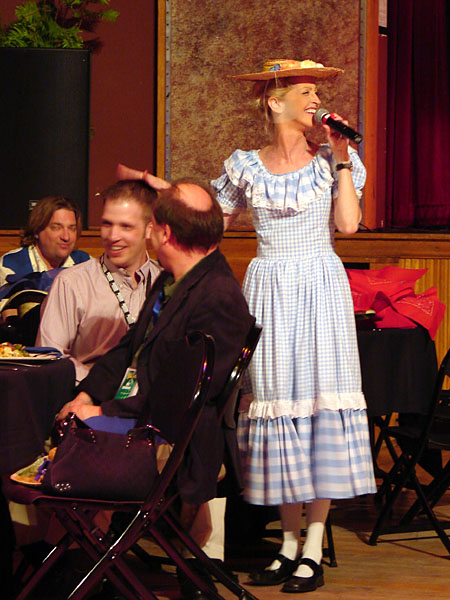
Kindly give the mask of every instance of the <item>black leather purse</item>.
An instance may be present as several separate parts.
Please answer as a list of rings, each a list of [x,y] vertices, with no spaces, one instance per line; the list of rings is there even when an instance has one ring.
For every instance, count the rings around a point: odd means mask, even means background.
[[[156,456],[157,445],[155,441],[158,431],[149,426],[135,428],[124,434],[93,430],[71,412],[62,430],[58,433],[60,440],[54,457],[47,468],[42,481],[43,490],[54,495],[70,497],[93,498],[109,500],[143,500],[149,492],[158,474]]]

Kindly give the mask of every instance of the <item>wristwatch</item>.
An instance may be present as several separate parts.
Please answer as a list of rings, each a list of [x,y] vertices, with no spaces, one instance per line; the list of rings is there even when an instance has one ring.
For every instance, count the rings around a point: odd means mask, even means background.
[[[347,161],[349,162],[345,162],[337,163],[335,169],[337,171],[339,171],[343,169],[349,169],[350,171],[353,169],[353,165],[351,161]]]

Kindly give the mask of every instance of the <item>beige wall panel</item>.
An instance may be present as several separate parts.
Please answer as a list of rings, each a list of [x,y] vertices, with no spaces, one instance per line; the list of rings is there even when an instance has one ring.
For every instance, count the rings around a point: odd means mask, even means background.
[[[360,2],[356,0],[304,0],[297,2],[282,0],[271,2],[227,0],[170,0],[166,7],[171,9],[168,14],[170,46],[166,68],[170,76],[170,116],[166,115],[170,123],[170,134],[165,156],[170,156],[170,179],[191,174],[206,180],[220,176],[223,160],[236,148],[246,149],[259,148],[267,143],[262,122],[251,115],[249,96],[252,83],[232,81],[230,75],[259,70],[266,58],[308,58],[345,69],[345,73],[336,84],[325,83],[319,87],[323,105],[345,116],[353,126],[358,126]],[[345,19],[335,17],[344,14]]]

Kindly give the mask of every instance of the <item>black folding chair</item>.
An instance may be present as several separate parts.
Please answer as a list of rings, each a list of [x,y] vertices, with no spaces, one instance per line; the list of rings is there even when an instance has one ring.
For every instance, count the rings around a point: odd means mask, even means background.
[[[435,417],[427,448],[439,451],[450,451],[450,393],[443,390]],[[450,459],[446,464],[439,472],[435,474],[431,482],[423,490],[432,509],[450,487]],[[400,526],[406,526],[422,511],[420,499],[417,499],[400,521]]]
[[[449,487],[450,481],[450,459],[428,487],[419,482],[417,468],[420,460],[425,450],[450,450],[450,423],[449,390],[444,388],[446,377],[450,375],[450,349],[442,361],[436,380],[428,414],[424,420],[423,425],[400,425],[386,428],[385,435],[396,441],[401,449],[400,455],[377,493],[378,498],[386,497],[368,543],[374,546],[381,534],[410,531],[412,519],[420,512],[424,513],[449,553],[450,551],[450,540],[433,511],[433,507]],[[407,487],[416,493],[417,498],[396,526],[385,526],[395,504],[403,489]]]
[[[99,581],[116,552],[122,554],[130,549],[152,568],[155,558],[150,556],[136,543],[143,533],[150,534],[168,556],[208,598],[221,599],[222,597],[203,580],[199,570],[192,567],[192,562],[184,560],[177,547],[175,540],[181,541],[184,547],[196,558],[209,574],[231,591],[237,597],[243,600],[258,600],[255,596],[244,588],[215,562],[207,556],[180,524],[168,503],[167,510],[161,510],[154,519],[147,520],[144,527],[140,526],[134,519],[109,550],[88,574],[71,596],[69,600],[81,600],[85,591],[87,583],[95,574],[95,582]],[[249,331],[242,349],[230,373],[226,383],[219,397],[215,400],[218,412],[218,418],[224,421],[224,426],[234,430],[234,424],[230,420],[234,413],[237,396],[243,376],[247,369],[261,334],[261,327],[255,323]],[[163,520],[165,529],[163,534],[159,525]],[[165,563],[164,559],[159,563]]]
[[[74,541],[91,557],[94,566],[70,594],[69,599],[82,599],[106,576],[125,598],[132,600],[140,599],[144,600],[155,599],[157,590],[150,590],[145,587],[124,559],[126,553],[134,547],[143,534],[150,534],[172,561],[208,598],[222,598],[183,557],[178,549],[176,539],[180,540],[191,553],[203,563],[210,572],[239,598],[255,599],[206,556],[170,513],[170,509],[174,501],[179,495],[175,484],[175,477],[198,421],[206,399],[213,366],[213,356],[212,337],[201,335],[204,351],[200,361],[197,359],[193,367],[189,363],[190,354],[174,348],[173,360],[163,368],[164,373],[152,387],[152,399],[161,398],[160,411],[152,410],[152,425],[166,437],[170,435],[176,403],[167,400],[180,379],[181,373],[195,369],[199,376],[194,390],[183,394],[188,405],[193,397],[190,407],[184,413],[178,409],[180,430],[177,434],[171,454],[152,491],[143,502],[120,502],[73,498],[57,498],[40,494],[23,486],[14,486],[15,494],[10,484],[6,493],[9,498],[26,504],[31,503],[52,509],[64,527],[67,533],[47,557],[19,594],[18,600],[25,598]],[[94,518],[97,513],[106,510],[132,514],[131,522],[114,542],[108,532],[102,531],[94,523]],[[252,351],[246,346],[237,361],[248,363]]]
[[[241,384],[259,340],[262,330],[260,326],[254,323],[247,336],[241,351],[228,377],[224,387],[220,394],[215,400],[218,413],[218,419],[222,421],[222,426],[225,430],[225,436],[229,431],[233,435],[236,427],[235,414],[238,397]],[[205,554],[201,550],[184,530],[174,513],[171,511],[164,514],[162,518],[175,535],[181,539],[183,543],[213,577],[222,582],[240,598],[255,598],[248,591],[237,585],[235,581],[229,578],[228,569],[225,573],[220,572],[221,567],[217,561],[213,561]],[[136,544],[130,549],[151,568],[155,568],[156,562],[158,566],[170,563],[170,559],[151,557],[140,545]],[[227,469],[233,473],[235,469],[240,469],[240,465],[232,464],[227,464]],[[227,581],[222,580],[225,574]],[[220,488],[224,482],[220,482]]]
[[[146,528],[153,531],[153,527],[178,495],[174,481],[188,445],[198,423],[206,402],[214,364],[214,342],[211,336],[197,332],[174,346],[172,358],[162,368],[152,388],[152,400],[158,408],[152,414],[152,427],[157,434],[167,438],[169,442],[174,442],[172,451],[162,472],[156,476],[155,486],[143,501],[122,501],[61,497],[44,494],[37,489],[6,481],[4,492],[8,499],[23,504],[31,504],[53,511],[66,533],[24,585],[17,595],[18,600],[26,598],[49,570],[56,564],[74,542],[86,553],[96,567],[77,587],[69,597],[83,598],[105,575],[126,599],[133,600],[140,599],[147,600],[156,598],[155,594],[143,585],[124,559],[124,555],[132,544],[136,542]],[[132,514],[132,520],[126,530],[115,543],[109,533],[100,529],[94,522],[94,517],[101,511],[119,511]],[[185,565],[180,555],[161,539],[162,547],[166,548],[177,565],[195,579],[200,588],[204,585]],[[174,428],[172,416],[178,424]],[[155,527],[156,535],[161,536]],[[170,422],[167,428],[168,417]]]

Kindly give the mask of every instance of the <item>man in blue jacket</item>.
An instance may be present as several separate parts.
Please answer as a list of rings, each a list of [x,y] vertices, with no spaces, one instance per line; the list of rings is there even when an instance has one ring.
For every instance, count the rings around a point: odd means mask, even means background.
[[[62,196],[47,196],[38,201],[30,214],[28,223],[21,235],[21,248],[15,249],[3,255],[0,259],[0,286],[6,283],[8,275],[24,276],[34,272],[42,272],[61,267],[68,267],[85,261],[90,258],[86,252],[74,249],[77,240],[81,232],[81,216],[78,206],[71,200]]]

